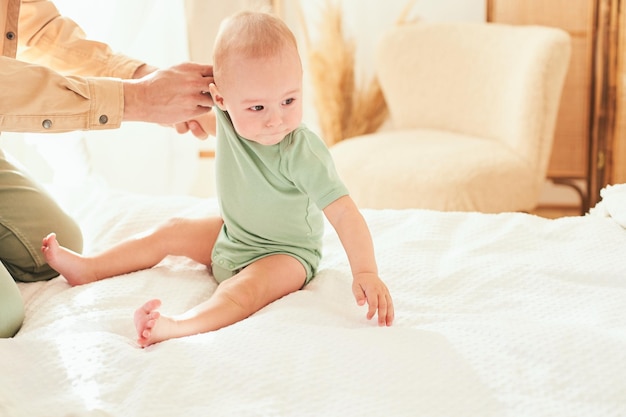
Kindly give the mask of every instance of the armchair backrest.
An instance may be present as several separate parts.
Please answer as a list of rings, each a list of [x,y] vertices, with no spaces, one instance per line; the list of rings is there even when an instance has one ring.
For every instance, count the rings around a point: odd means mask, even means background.
[[[504,142],[536,169],[545,176],[550,155],[561,93],[569,62],[571,48],[569,35],[561,29],[536,26],[517,26],[489,23],[445,23],[419,22],[395,27],[384,35],[377,49],[376,69],[395,129],[431,128],[457,132]]]

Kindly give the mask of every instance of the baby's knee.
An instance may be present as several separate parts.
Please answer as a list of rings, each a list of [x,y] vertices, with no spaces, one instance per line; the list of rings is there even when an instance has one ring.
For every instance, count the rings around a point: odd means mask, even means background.
[[[230,303],[237,306],[242,310],[251,314],[263,307],[267,303],[259,301],[263,298],[262,295],[265,291],[254,282],[250,282],[242,283],[238,278],[232,278],[220,283],[220,292]]]

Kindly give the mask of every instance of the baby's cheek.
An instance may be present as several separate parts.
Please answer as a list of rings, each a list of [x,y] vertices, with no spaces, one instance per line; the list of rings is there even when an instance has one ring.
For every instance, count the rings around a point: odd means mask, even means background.
[[[247,123],[243,122],[239,120],[232,119],[233,126],[235,130],[239,135],[247,138],[250,132],[250,130]]]

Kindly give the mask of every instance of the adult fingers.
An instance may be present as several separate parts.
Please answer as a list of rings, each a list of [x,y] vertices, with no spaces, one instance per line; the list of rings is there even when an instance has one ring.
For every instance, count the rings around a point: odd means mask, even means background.
[[[196,64],[200,66],[199,67],[198,69],[200,73],[203,77],[213,77],[213,66],[211,65]]]
[[[187,123],[189,129],[196,138],[201,139],[205,139],[208,137],[208,133],[203,129],[200,123],[199,124],[196,120],[192,120]]]
[[[180,122],[174,124],[174,127],[177,132],[177,133],[182,134],[186,133],[190,130],[189,127],[188,122]]]

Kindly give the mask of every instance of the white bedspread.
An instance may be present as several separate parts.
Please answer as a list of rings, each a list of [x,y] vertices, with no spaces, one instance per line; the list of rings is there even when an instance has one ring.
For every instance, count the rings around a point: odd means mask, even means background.
[[[319,274],[308,287],[273,303],[246,320],[216,332],[167,341],[142,350],[134,342],[133,310],[152,297],[163,299],[163,313],[178,313],[209,297],[217,285],[204,267],[184,258],[167,258],[158,267],[71,289],[62,277],[43,283],[19,284],[26,302],[26,322],[16,338],[0,340],[0,415],[15,417],[62,416],[382,416],[626,416],[626,230],[615,219],[620,213],[548,220],[525,214],[494,215],[421,211],[363,211],[374,235],[380,271],[393,294],[397,317],[393,328],[380,328],[365,319],[366,308],[356,306],[350,290],[351,277],[346,258],[332,227],[327,228],[324,259]],[[189,198],[147,197],[83,192],[82,201],[66,202],[83,226],[89,251],[97,251],[173,215],[200,216],[217,212],[214,201]]]

